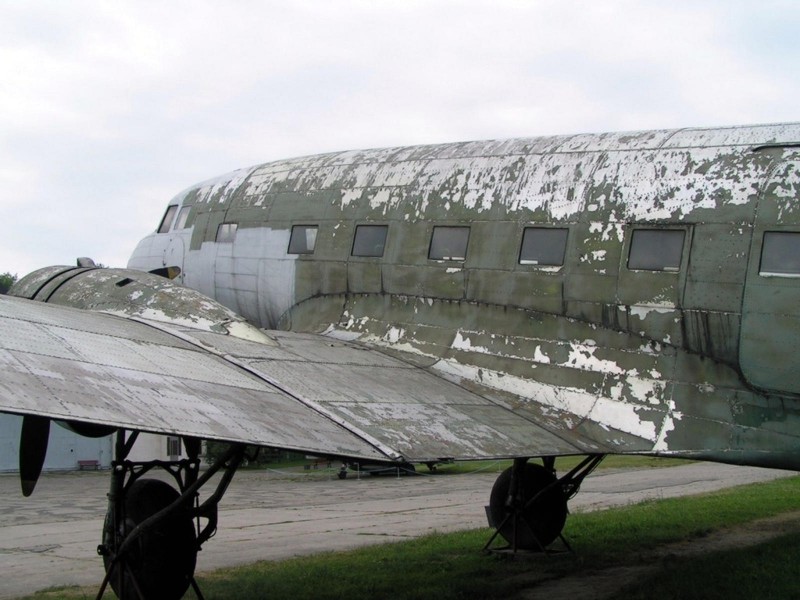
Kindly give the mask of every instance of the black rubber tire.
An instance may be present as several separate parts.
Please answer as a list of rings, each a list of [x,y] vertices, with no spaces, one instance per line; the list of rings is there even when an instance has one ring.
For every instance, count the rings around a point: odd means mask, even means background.
[[[516,548],[526,550],[541,550],[557,539],[563,528],[568,514],[567,501],[561,486],[555,485],[544,493],[529,507],[517,516]],[[489,508],[492,521],[502,537],[511,545],[515,545],[514,534],[514,518],[506,519],[510,510],[506,505],[511,480],[512,468],[508,468],[500,474],[491,491]],[[555,474],[541,465],[528,463],[522,466],[521,476],[522,506],[532,498],[556,480]]]
[[[138,538],[125,558],[130,573],[126,573],[124,584],[129,594],[135,594],[130,575],[134,577],[145,598],[160,600],[177,600],[183,597],[191,582],[196,564],[197,550],[195,527],[191,517],[185,512],[179,511]],[[166,482],[153,479],[140,479],[133,483],[127,492],[125,503],[126,518],[123,528],[123,536],[131,532],[139,523],[173,503],[180,494]],[[118,597],[122,597],[118,576],[114,572],[110,579],[110,584]],[[104,539],[109,539],[111,520],[107,515],[104,531]],[[108,571],[111,558],[104,555],[105,567]]]

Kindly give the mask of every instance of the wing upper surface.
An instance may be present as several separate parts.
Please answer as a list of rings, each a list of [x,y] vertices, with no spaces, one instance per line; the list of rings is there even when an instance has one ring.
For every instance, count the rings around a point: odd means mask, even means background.
[[[137,430],[259,444],[319,453],[386,460],[386,456],[368,443],[264,381],[219,356],[144,323],[113,316],[0,296],[0,365],[3,375],[0,385],[0,411],[21,414],[36,414],[58,419],[111,425]]]
[[[0,389],[0,411],[119,426],[130,429],[250,443],[324,454],[379,460],[402,459],[415,461],[577,453],[579,449],[559,436],[493,402],[422,369],[372,349],[322,336],[287,332],[269,332],[275,344],[263,344],[182,326],[166,325],[0,296],[0,365],[4,373]]]
[[[277,342],[277,346],[263,349],[267,356],[252,356],[242,359],[248,367],[265,379],[274,382],[293,396],[325,413],[350,428],[403,456],[406,460],[423,461],[441,458],[479,458],[581,453],[577,447],[544,428],[481,396],[420,368],[372,349],[319,335],[273,331],[269,333]],[[222,337],[226,344],[234,343],[240,348],[227,348],[243,357],[250,344]],[[221,338],[215,334],[193,334],[209,343]]]

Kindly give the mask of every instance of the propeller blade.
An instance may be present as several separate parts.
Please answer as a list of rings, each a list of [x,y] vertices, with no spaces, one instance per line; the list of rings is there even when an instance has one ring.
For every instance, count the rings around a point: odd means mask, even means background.
[[[23,419],[20,440],[19,466],[22,492],[26,498],[33,493],[44,463],[47,450],[50,426],[50,419],[45,417],[26,415]]]

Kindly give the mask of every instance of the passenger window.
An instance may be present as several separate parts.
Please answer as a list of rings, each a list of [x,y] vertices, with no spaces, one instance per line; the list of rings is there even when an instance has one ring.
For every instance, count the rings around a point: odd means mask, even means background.
[[[519,258],[519,264],[549,266],[563,266],[569,229],[561,228],[527,227],[524,231],[522,241]]]
[[[157,233],[165,233],[169,232],[174,219],[176,213],[178,209],[178,205],[170,205],[167,209],[158,228]]]
[[[759,273],[763,275],[800,275],[800,233],[792,232],[765,232],[763,242],[761,257],[761,263]]]
[[[680,268],[685,235],[685,230],[637,229],[633,231],[628,259],[628,268],[632,270],[673,271],[678,271]]]
[[[429,259],[438,260],[465,261],[466,257],[470,228],[465,226],[436,226],[433,230],[429,252]]]
[[[381,257],[384,253],[388,229],[388,225],[357,225],[352,250],[352,256],[369,257]]]
[[[292,227],[288,250],[288,254],[310,254],[314,253],[318,230],[318,226],[296,225]]]
[[[175,226],[175,230],[181,230],[187,228],[187,221],[191,206],[183,206],[178,215]]]
[[[218,227],[216,238],[216,242],[221,243],[231,243],[235,240],[236,233],[238,226],[236,223],[221,223]]]

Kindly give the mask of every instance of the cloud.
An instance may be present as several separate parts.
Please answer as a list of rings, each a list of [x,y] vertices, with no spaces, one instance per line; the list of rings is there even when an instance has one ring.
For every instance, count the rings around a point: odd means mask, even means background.
[[[194,182],[240,167],[278,158],[340,149],[529,135],[791,120],[795,117],[796,83],[791,76],[798,54],[794,41],[799,9],[787,2],[661,2],[458,1],[380,3],[344,0],[335,2],[147,2],[106,4],[100,1],[0,3],[0,165],[0,217],[8,229],[0,244],[0,270],[24,271],[88,254],[107,264],[122,265],[138,239],[155,227],[169,198]]]

